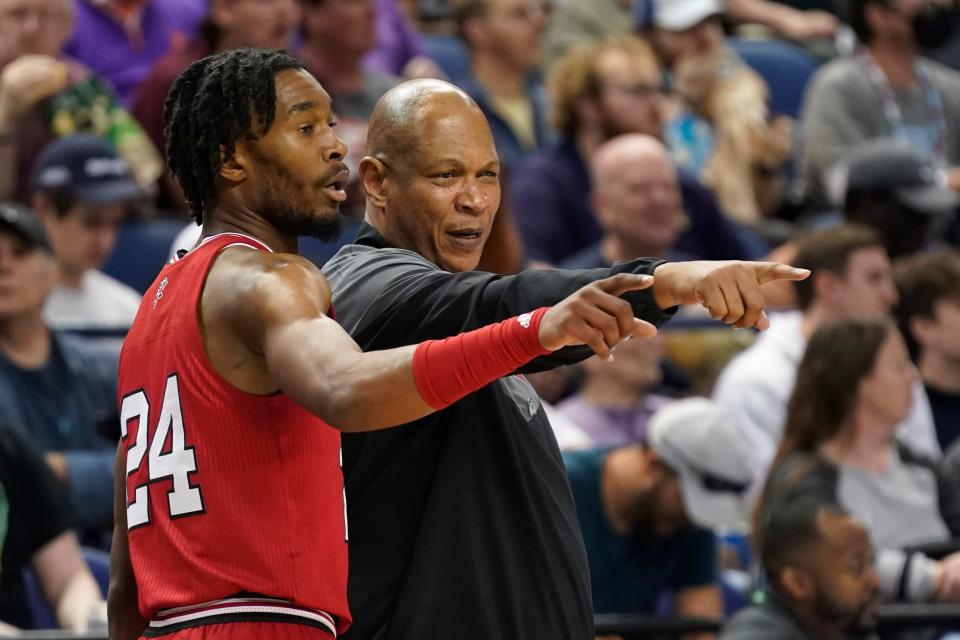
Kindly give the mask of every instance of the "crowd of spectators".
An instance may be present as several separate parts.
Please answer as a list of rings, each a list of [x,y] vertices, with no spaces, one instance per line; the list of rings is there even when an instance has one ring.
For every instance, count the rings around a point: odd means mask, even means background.
[[[622,344],[613,360],[529,377],[542,396],[565,458],[591,567],[595,612],[726,618],[725,640],[871,637],[880,602],[960,602],[960,26],[960,4],[944,0],[0,0],[0,625],[36,625],[38,598],[58,625],[75,631],[102,624],[102,590],[84,564],[81,547],[106,549],[112,516],[117,354],[144,292],[110,256],[119,244],[139,260],[192,247],[200,232],[164,162],[164,99],[175,77],[197,58],[237,47],[284,48],[299,56],[331,95],[352,176],[343,213],[356,220],[365,199],[355,171],[365,151],[368,121],[379,96],[406,79],[433,76],[461,86],[486,114],[501,159],[503,199],[481,266],[502,274],[528,268],[590,269],[645,255],[673,261],[779,259],[813,271],[805,282],[769,287],[770,330],[734,334],[687,308],[654,339]],[[688,368],[692,352],[712,361],[706,381]],[[704,335],[713,332],[741,352],[712,351]]]

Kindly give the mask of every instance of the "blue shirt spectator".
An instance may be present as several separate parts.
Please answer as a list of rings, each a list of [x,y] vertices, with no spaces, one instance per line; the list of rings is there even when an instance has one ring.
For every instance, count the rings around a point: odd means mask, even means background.
[[[0,420],[23,432],[45,455],[46,462],[69,488],[69,495],[80,527],[86,529],[107,529],[112,522],[114,445],[98,433],[98,425],[109,419],[116,426],[116,352],[104,349],[102,358],[97,356],[93,344],[86,350],[78,340],[50,331],[43,320],[43,304],[55,281],[55,266],[42,224],[29,209],[0,202],[0,319]]]
[[[691,525],[684,526],[671,535],[662,537],[650,530],[638,530],[625,535],[615,530],[606,515],[601,485],[601,479],[604,462],[611,450],[599,449],[564,454],[590,567],[594,608],[595,613],[655,613],[660,595],[664,592],[715,584],[717,579],[716,564],[716,541],[713,532]]]
[[[599,242],[603,233],[590,201],[591,180],[587,165],[572,140],[565,140],[528,158],[512,176],[512,207],[528,259],[555,264]],[[690,173],[681,169],[677,174],[684,210],[691,223],[676,243],[675,250],[700,259],[755,259],[766,251],[761,241],[726,218],[719,208],[711,192]]]
[[[40,451],[61,453],[66,460],[70,500],[81,528],[101,528],[112,523],[113,473],[115,450],[111,442],[99,433],[98,426],[116,423],[116,360],[109,357],[99,357],[91,348],[85,348],[81,340],[64,334],[52,333],[49,359],[41,368],[31,369],[17,365],[5,356],[0,356],[0,420],[19,428]]]

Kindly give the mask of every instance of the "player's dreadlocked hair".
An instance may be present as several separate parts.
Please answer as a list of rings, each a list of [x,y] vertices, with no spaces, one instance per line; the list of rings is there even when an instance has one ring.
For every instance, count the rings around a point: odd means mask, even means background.
[[[193,217],[199,223],[215,203],[215,188],[222,161],[234,152],[234,144],[239,139],[257,139],[258,133],[252,130],[254,113],[262,133],[269,130],[275,115],[275,76],[285,69],[303,69],[303,63],[283,51],[245,48],[232,50],[204,58],[191,64],[176,78],[165,101],[163,117],[165,128],[167,163],[183,191]]]

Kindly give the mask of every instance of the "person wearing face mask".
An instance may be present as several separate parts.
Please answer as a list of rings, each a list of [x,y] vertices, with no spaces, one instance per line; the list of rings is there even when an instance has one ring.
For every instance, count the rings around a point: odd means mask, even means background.
[[[831,172],[844,155],[862,141],[879,137],[892,137],[907,141],[948,170],[948,183],[955,191],[960,189],[960,88],[960,73],[923,57],[921,52],[941,37],[940,24],[949,25],[954,9],[947,3],[924,0],[849,0],[847,17],[862,46],[854,55],[831,62],[816,74],[808,91],[802,115],[803,145],[800,163],[800,190],[809,206],[816,208],[825,204]]]

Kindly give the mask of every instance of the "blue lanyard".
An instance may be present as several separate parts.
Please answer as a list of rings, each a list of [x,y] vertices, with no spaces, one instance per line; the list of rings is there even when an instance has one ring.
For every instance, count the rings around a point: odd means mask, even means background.
[[[946,162],[946,116],[941,95],[934,85],[928,72],[918,60],[914,64],[914,71],[919,87],[923,93],[930,122],[935,131],[934,152],[940,161]],[[895,135],[909,141],[900,107],[886,77],[869,52],[864,50],[863,57],[867,70],[867,77],[880,97],[886,121]]]

